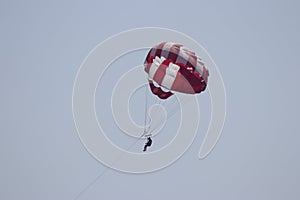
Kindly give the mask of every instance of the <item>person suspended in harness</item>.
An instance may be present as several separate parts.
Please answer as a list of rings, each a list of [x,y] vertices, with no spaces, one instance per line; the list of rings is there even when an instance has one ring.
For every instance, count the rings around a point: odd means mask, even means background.
[[[142,151],[146,151],[148,146],[149,148],[152,144],[152,140],[150,136],[147,137],[147,142],[145,143],[144,150]]]

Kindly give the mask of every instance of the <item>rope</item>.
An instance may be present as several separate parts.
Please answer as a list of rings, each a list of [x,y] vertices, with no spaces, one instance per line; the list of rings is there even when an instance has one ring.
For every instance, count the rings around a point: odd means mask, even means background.
[[[148,108],[148,88],[146,85],[145,90],[145,99],[146,97],[145,102],[145,112],[144,127],[144,133],[146,133],[147,120],[148,114],[147,116]]]

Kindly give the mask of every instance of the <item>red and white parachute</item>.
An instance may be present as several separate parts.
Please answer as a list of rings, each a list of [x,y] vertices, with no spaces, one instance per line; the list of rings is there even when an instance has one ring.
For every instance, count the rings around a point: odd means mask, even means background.
[[[166,99],[172,95],[173,95],[173,91],[189,94],[194,94],[199,93],[205,90],[207,85],[209,73],[202,60],[193,52],[183,47],[182,45],[169,42],[162,42],[150,49],[144,63],[145,67],[145,71],[147,72],[148,76],[149,83],[152,93],[156,95],[162,99]]]

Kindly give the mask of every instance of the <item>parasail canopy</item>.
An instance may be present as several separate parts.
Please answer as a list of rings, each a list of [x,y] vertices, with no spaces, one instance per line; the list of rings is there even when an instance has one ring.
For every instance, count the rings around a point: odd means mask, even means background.
[[[201,92],[205,90],[207,85],[208,80],[209,72],[205,66],[204,62],[193,52],[183,47],[183,45],[178,44],[170,42],[161,42],[149,50],[146,58],[144,63],[145,67],[145,71],[148,75],[148,79],[149,83],[152,93],[156,95],[162,99],[166,99],[173,95],[173,91],[189,94],[196,94]]]

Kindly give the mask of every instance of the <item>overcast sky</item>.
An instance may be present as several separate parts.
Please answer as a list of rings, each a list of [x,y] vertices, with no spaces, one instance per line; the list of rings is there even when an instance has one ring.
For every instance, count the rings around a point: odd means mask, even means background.
[[[271,200],[298,200],[300,196],[299,186],[300,152],[299,106],[300,98],[299,89],[300,5],[298,1],[261,0],[243,1],[233,0],[221,1],[71,1],[1,0],[0,5],[0,68],[0,137],[0,199],[10,200],[25,199],[60,199],[64,200],[83,199],[176,199],[238,200],[242,199]],[[180,31],[195,39],[206,49],[217,65],[225,83],[227,98],[227,117],[222,136],[215,148],[205,160],[198,160],[198,153],[209,118],[206,114],[200,122],[203,126],[190,149],[176,162],[169,167],[153,173],[138,175],[127,174],[108,169],[89,154],[81,143],[76,131],[72,114],[72,91],[77,71],[88,53],[99,43],[112,35],[126,30],[146,26],[164,27]],[[145,52],[137,52],[126,59],[137,65],[143,62]],[[210,113],[205,105],[209,104],[209,95],[205,93],[202,97],[204,112]],[[118,72],[118,62],[110,73]],[[101,94],[97,93],[96,99],[102,100]],[[101,105],[97,113],[101,115]],[[127,67],[132,65],[125,61]]]

